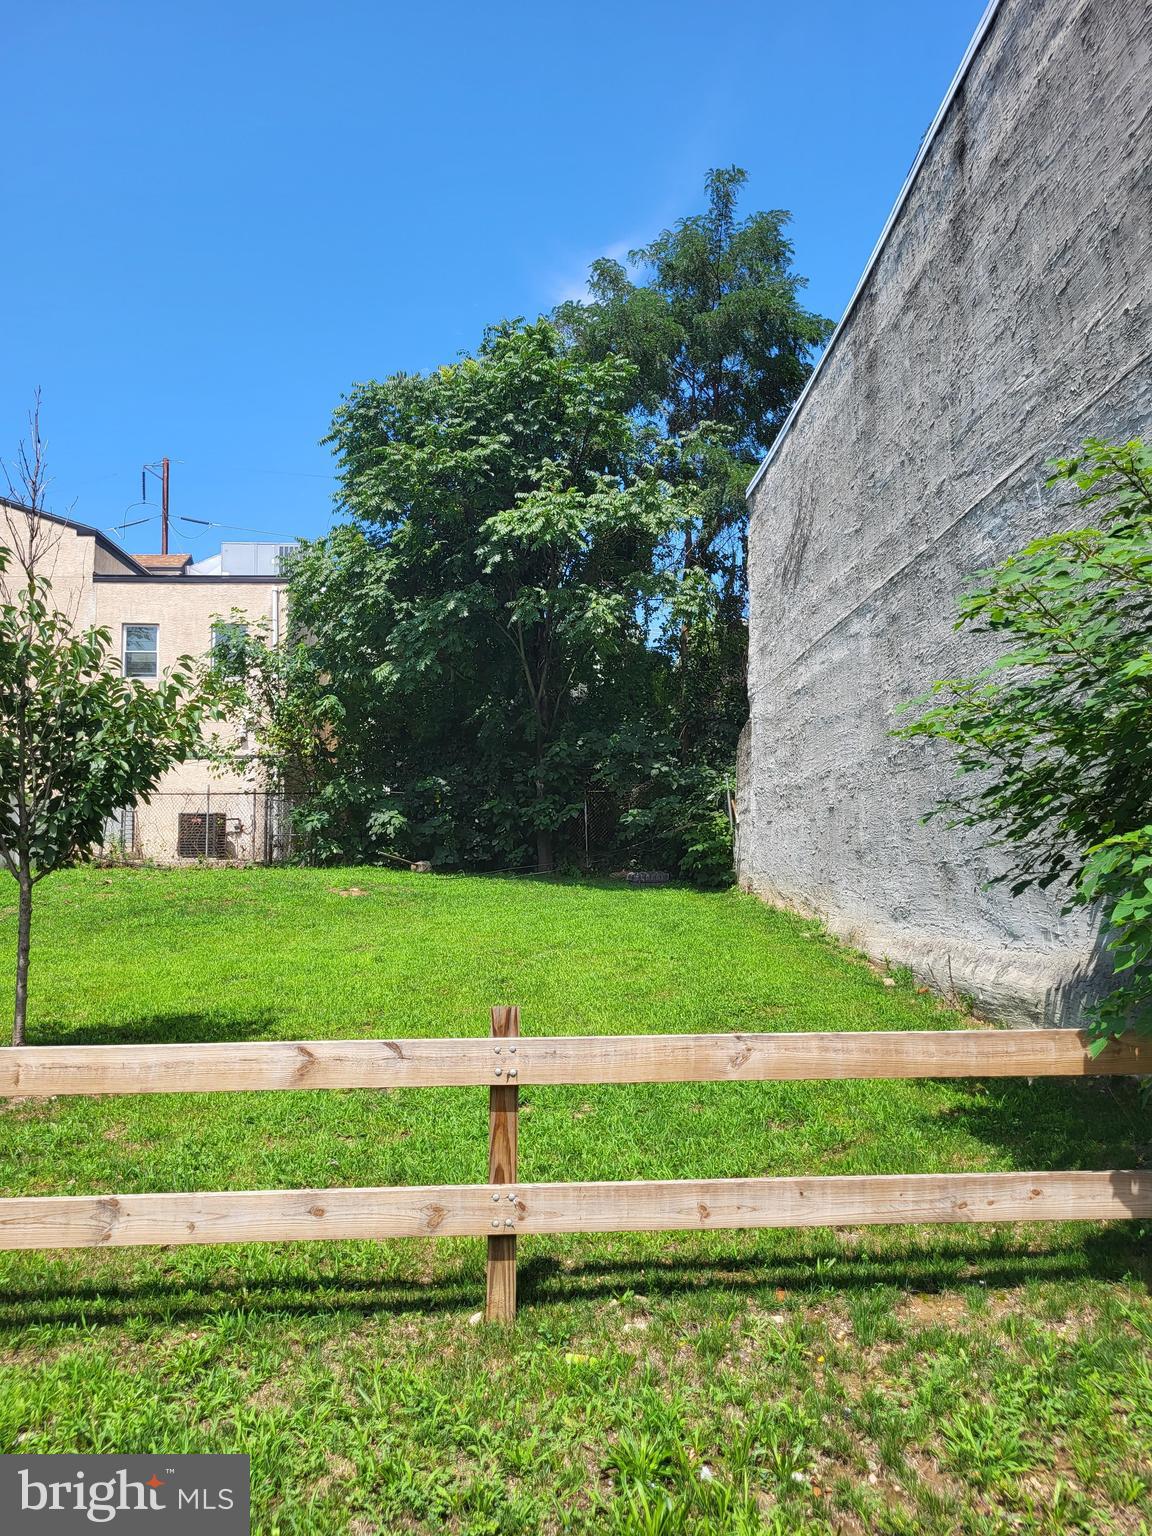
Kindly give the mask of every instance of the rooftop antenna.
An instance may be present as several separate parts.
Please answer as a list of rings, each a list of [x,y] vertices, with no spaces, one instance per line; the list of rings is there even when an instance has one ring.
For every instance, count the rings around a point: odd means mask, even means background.
[[[161,480],[162,507],[161,512],[161,554],[168,555],[170,460],[166,457],[157,463],[147,464],[142,467],[142,501],[147,502],[147,475],[151,473]]]

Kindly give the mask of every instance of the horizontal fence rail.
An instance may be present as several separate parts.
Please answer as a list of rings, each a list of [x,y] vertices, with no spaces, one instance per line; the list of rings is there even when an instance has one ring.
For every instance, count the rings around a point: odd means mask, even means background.
[[[1124,1038],[1092,1057],[1085,1033],[1059,1029],[837,1033],[731,1034],[520,1038],[498,1046],[492,1038],[431,1038],[191,1044],[23,1047],[0,1049],[0,1096],[326,1089],[380,1089],[513,1084],[521,1086],[754,1081],[1039,1076],[1130,1075],[1152,1071],[1152,1039]]]
[[[466,1237],[631,1231],[694,1231],[822,1226],[1086,1220],[1152,1217],[1152,1171],[872,1175],[376,1188],[12,1198],[0,1202],[0,1249],[202,1244],[292,1240],[355,1240],[406,1237]]]
[[[1129,1075],[1152,1073],[1152,1041],[1126,1036],[1093,1056],[1087,1035],[1066,1030],[876,1032],[522,1038],[516,1008],[496,1008],[489,1038],[35,1047],[0,1049],[0,1096],[487,1086],[489,1090],[489,1182],[454,1186],[12,1197],[0,1199],[0,1250],[408,1237],[488,1237],[488,1318],[510,1320],[516,1308],[516,1240],[521,1235],[622,1231],[680,1231],[885,1224],[1087,1220],[1152,1217],[1152,1170],[867,1175],[528,1184],[516,1180],[519,1086],[970,1077]]]

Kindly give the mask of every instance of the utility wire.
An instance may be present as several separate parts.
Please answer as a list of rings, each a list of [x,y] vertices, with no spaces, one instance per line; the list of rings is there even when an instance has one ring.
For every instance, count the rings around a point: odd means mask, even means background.
[[[244,474],[296,478],[304,478],[331,481],[340,478],[336,472],[325,473],[309,472],[269,468],[262,465],[227,466],[213,462],[210,468],[221,476],[231,476]],[[195,469],[195,461],[172,460],[183,465],[189,464]]]
[[[174,514],[175,519],[186,524],[196,524],[205,530],[214,529],[254,533],[283,542],[295,542],[298,536],[284,534],[271,530],[250,527],[243,525],[231,525],[194,517],[182,514]],[[105,533],[122,535],[129,528],[140,526],[158,520],[158,514],[153,514],[147,517],[129,522],[123,522],[100,530]],[[147,505],[147,502],[136,502],[125,508],[126,512],[136,506]],[[203,536],[186,533],[188,538]]]
[[[107,533],[118,533],[128,528],[142,525],[156,520],[155,516],[119,524],[106,528],[100,531]]]
[[[288,542],[284,535],[268,530],[254,528],[237,525],[231,525],[199,519],[186,517],[180,514],[175,514],[179,520],[201,524],[207,528],[215,528],[230,531],[244,531],[252,533],[262,534],[268,537]]]

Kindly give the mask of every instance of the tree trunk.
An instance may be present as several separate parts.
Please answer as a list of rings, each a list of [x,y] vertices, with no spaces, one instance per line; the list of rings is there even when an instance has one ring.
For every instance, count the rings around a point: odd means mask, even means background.
[[[551,829],[537,829],[537,870],[541,873],[549,873],[553,871],[554,867],[553,836]]]
[[[544,679],[547,671],[547,659],[546,654],[537,661],[537,675],[539,679],[534,701],[536,717],[535,754],[535,790],[538,804],[546,798],[546,786],[542,764],[549,733],[549,711]],[[536,835],[537,851],[537,873],[552,873],[554,866],[553,829],[538,826]]]
[[[15,997],[12,1044],[19,1047],[25,1043],[25,1036],[32,908],[32,881],[27,872],[22,870],[19,875],[19,905]]]

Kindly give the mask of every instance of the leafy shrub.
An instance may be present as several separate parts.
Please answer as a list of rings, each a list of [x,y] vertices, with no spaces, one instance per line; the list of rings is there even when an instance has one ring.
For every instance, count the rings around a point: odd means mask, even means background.
[[[1069,906],[1101,903],[1118,969],[1118,986],[1099,1011],[1094,1028],[1105,1036],[1124,1026],[1152,1029],[1152,978],[1149,974],[1149,845],[1152,840],[1152,453],[1138,439],[1121,445],[1089,438],[1078,456],[1056,461],[1049,484],[1074,486],[1076,509],[1093,517],[1090,525],[1040,538],[981,577],[979,586],[962,601],[957,626],[995,634],[1006,644],[997,662],[974,676],[937,682],[919,719],[897,734],[946,741],[955,749],[964,786],[939,807],[955,824],[984,828],[994,845],[1009,851],[1011,891],[1056,884],[1067,891]]]
[[[1085,901],[1102,903],[1107,911],[1110,931],[1109,946],[1112,951],[1117,975],[1126,977],[1122,985],[1105,999],[1098,1012],[1101,1025],[1113,1034],[1131,1026],[1148,1028],[1152,1015],[1152,873],[1152,826],[1148,826],[1108,839],[1089,852],[1080,883],[1080,895]]]
[[[621,836],[645,862],[669,869],[700,886],[715,888],[730,884],[733,876],[733,843],[731,827],[723,807],[727,783],[726,776],[709,768],[666,760],[654,766],[648,794],[643,803],[627,811],[621,818]]]

